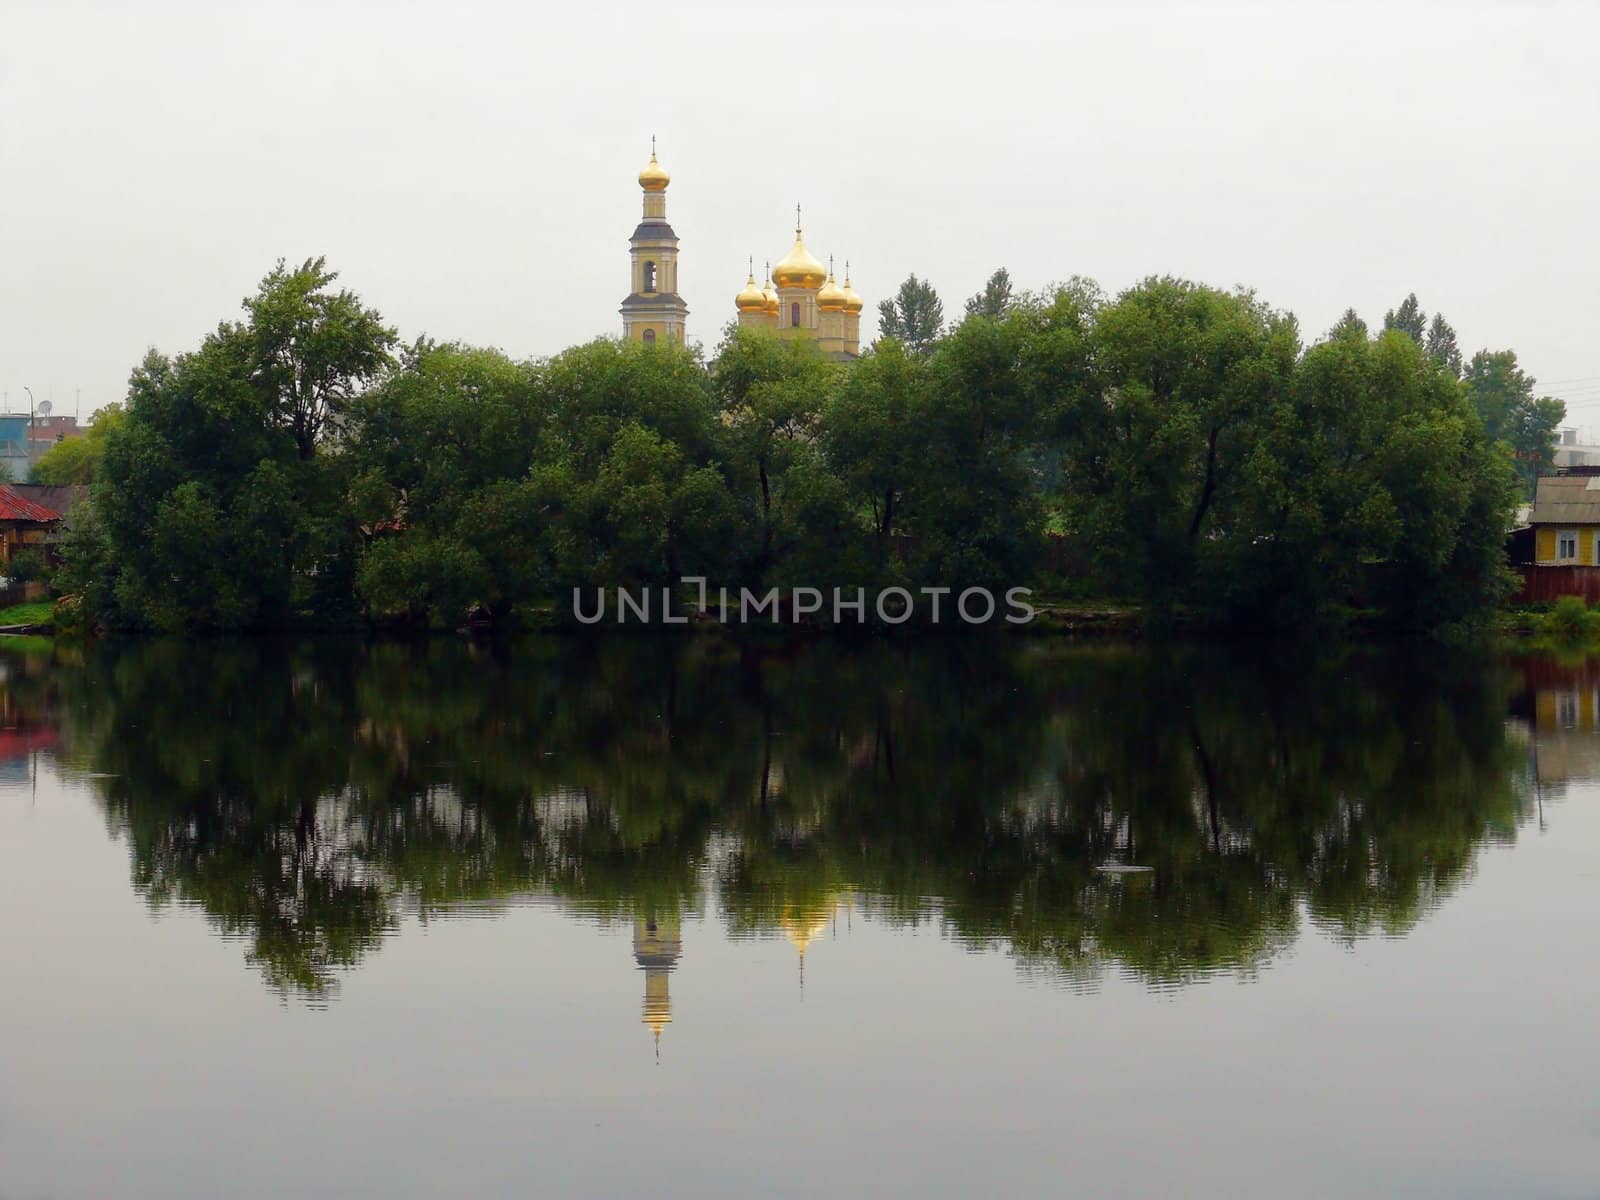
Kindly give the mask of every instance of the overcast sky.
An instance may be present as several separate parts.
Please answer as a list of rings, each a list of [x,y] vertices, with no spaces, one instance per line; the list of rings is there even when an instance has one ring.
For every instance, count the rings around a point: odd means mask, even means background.
[[[714,347],[752,253],[759,262],[786,253],[798,200],[813,253],[849,258],[869,313],[910,271],[932,279],[952,316],[998,265],[1029,289],[1082,273],[1114,292],[1153,272],[1252,288],[1297,315],[1310,341],[1353,304],[1374,326],[1410,289],[1456,324],[1464,349],[1511,347],[1582,425],[1600,424],[1600,4],[1257,5],[836,3],[292,4],[6,2],[0,6],[0,392],[25,411],[24,384],[61,412],[122,399],[129,371],[150,345],[173,353],[194,347],[278,259],[322,255],[408,339],[423,333],[537,357],[621,328],[617,308],[628,288],[627,239],[640,213],[636,175],[658,134],[693,339]]]

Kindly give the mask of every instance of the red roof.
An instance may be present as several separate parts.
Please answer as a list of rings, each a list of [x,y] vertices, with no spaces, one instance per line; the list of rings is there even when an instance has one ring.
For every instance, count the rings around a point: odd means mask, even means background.
[[[0,485],[0,521],[19,521],[41,523],[49,523],[61,520],[61,514],[53,510],[20,495],[10,485]]]

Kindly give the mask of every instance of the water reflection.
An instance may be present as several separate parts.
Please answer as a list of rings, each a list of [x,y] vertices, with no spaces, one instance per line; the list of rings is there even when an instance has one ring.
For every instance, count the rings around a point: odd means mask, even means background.
[[[710,915],[733,937],[788,937],[799,954],[841,915],[932,926],[965,945],[1005,947],[1024,971],[1084,988],[1117,970],[1159,987],[1266,966],[1308,920],[1346,938],[1403,933],[1467,875],[1482,843],[1511,838],[1553,764],[1596,751],[1595,725],[1546,723],[1543,682],[1524,696],[1515,669],[1435,650],[1257,662],[1232,653],[1015,642],[860,646],[813,644],[757,652],[720,641],[560,640],[504,645],[184,644],[101,645],[80,659],[9,659],[4,691],[4,770],[57,740],[63,761],[90,776],[112,831],[129,845],[134,885],[152,906],[195,905],[245,950],[272,989],[319,1001],[409,915],[425,922],[542,898],[581,916],[633,927],[632,953],[644,976],[641,1018],[658,1040],[671,1018],[670,977],[684,956],[683,923]],[[1531,712],[1536,771],[1507,711]]]
[[[1520,656],[1511,660],[1523,685],[1515,707],[1521,734],[1527,742],[1537,783],[1555,795],[1563,794],[1567,782],[1600,778],[1600,661],[1581,657],[1566,659],[1549,656]]]

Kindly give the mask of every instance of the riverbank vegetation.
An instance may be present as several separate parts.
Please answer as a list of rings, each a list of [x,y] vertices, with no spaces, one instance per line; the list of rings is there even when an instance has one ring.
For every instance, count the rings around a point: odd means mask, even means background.
[[[1507,594],[1503,538],[1518,491],[1510,440],[1485,420],[1481,396],[1533,385],[1484,365],[1481,388],[1449,339],[1396,322],[1375,337],[1353,314],[1310,346],[1292,316],[1251,295],[1154,277],[1111,299],[1082,279],[1028,297],[996,284],[972,301],[963,320],[931,337],[919,314],[913,340],[881,339],[857,361],[829,362],[808,343],[730,328],[708,362],[695,349],[596,341],[535,362],[518,362],[495,350],[420,338],[407,344],[318,260],[270,272],[244,309],[187,354],[152,353],[133,371],[127,403],[98,439],[91,497],[66,536],[60,586],[76,595],[85,623],[110,628],[223,629],[387,623],[455,627],[469,616],[509,625],[541,609],[567,614],[573,587],[661,588],[693,575],[733,588],[1033,587],[1053,594],[1134,602],[1148,612],[1229,627],[1294,627],[1360,609],[1395,627],[1430,628],[1477,619]],[[1511,398],[1503,420],[1523,429],[1528,398]]]

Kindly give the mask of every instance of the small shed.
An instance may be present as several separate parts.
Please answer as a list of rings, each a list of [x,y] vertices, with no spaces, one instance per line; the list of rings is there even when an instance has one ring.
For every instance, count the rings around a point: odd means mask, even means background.
[[[21,494],[15,485],[0,485],[0,560],[9,563],[20,550],[32,547],[43,548],[62,519],[61,513]]]

